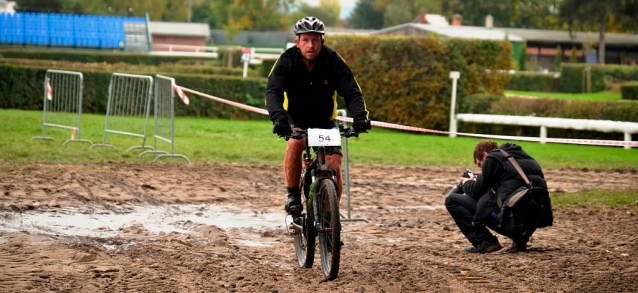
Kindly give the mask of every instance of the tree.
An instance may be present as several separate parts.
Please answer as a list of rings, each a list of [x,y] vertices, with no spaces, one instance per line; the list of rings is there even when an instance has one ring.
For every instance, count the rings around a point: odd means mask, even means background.
[[[411,22],[418,17],[421,11],[425,10],[429,13],[440,13],[441,1],[439,0],[376,0],[374,5],[375,11],[383,11],[383,23],[384,27],[388,27]]]
[[[21,12],[28,12],[51,13],[60,13],[62,9],[63,5],[62,1],[58,0],[43,1],[37,0],[16,0],[16,11]]]
[[[523,44],[520,51],[518,61],[519,71],[524,71],[526,70],[527,52],[527,48],[525,44]]]
[[[511,21],[514,17],[517,3],[521,1],[517,0],[503,0],[499,1],[479,0],[452,0],[442,4],[442,9],[446,15],[461,14],[465,23],[476,26],[483,26],[485,23],[485,17],[491,14],[494,18],[494,26],[499,27],[511,27]]]
[[[502,0],[498,1],[490,0],[450,0],[441,2],[440,6],[442,13],[449,18],[456,14],[462,15],[465,23],[475,26],[481,26],[485,25],[485,18],[488,14],[494,16],[494,27],[501,27],[533,28],[546,29],[556,29],[560,27],[558,19],[557,9],[558,5],[562,0]]]
[[[552,70],[556,72],[560,72],[562,64],[562,50],[560,45],[558,45],[556,50],[556,54],[555,59],[553,63]]]
[[[577,63],[577,49],[573,45],[572,48],[570,54],[570,58],[569,62],[572,63]]]
[[[374,6],[375,0],[358,0],[355,7],[351,13],[348,19],[348,23],[349,27],[355,28],[368,29],[382,29],[384,22],[383,15],[383,11],[376,10]]]
[[[226,36],[229,40],[233,40],[242,30],[261,31],[271,29],[287,29],[292,27],[292,23],[283,25],[283,21],[290,21],[290,19],[280,11],[287,13],[287,9],[281,9],[282,5],[289,5],[296,2],[289,0],[217,0],[215,1],[210,1],[209,8],[210,14],[207,19],[209,24],[212,29],[222,29],[226,30]]]
[[[326,26],[330,26],[332,27],[336,26],[340,18],[341,8],[340,4],[338,0],[320,0],[318,6],[314,7],[304,3],[301,5],[300,10],[306,13],[306,16],[310,15],[318,18],[322,20]]]
[[[598,46],[599,64],[605,64],[605,35],[609,27],[620,27],[629,30],[635,30],[636,24],[635,16],[638,12],[638,0],[624,0],[610,1],[588,0],[563,0],[560,5],[560,17],[569,27],[570,33],[576,30],[585,30],[594,29],[598,30],[599,36]]]

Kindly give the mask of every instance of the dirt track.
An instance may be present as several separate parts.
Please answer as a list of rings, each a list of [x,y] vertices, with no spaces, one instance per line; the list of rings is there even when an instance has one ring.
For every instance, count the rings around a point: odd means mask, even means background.
[[[286,235],[283,210],[284,192],[280,168],[264,165],[106,164],[14,166],[0,162],[0,292],[311,292],[410,292],[635,292],[638,287],[638,217],[625,210],[555,209],[555,226],[537,232],[531,239],[529,252],[512,255],[499,252],[487,255],[464,254],[462,248],[469,245],[443,207],[445,194],[457,180],[460,170],[451,168],[419,167],[351,167],[352,218],[366,218],[369,222],[345,222],[343,232],[342,267],[336,281],[324,282],[318,259],[312,269],[302,269],[295,262],[292,238]],[[589,188],[638,187],[638,173],[632,172],[545,169],[552,196]],[[235,214],[251,217],[260,224],[251,229],[233,226],[242,221],[234,218]],[[217,226],[206,221],[214,214],[224,215]],[[97,218],[113,221],[91,226]],[[504,246],[510,246],[510,240],[499,237]],[[345,215],[346,200],[342,200],[342,211]]]

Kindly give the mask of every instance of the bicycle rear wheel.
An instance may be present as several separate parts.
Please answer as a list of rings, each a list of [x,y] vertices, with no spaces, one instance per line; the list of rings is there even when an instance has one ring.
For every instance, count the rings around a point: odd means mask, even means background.
[[[313,223],[314,221],[314,215],[312,206],[309,206],[304,196],[304,204],[306,207],[306,215],[299,216],[294,219],[295,223],[294,243],[296,255],[298,262],[301,267],[310,268],[313,266],[316,243],[316,235]]]
[[[321,181],[318,192],[319,194],[314,202],[316,208],[318,222],[317,225],[317,231],[319,238],[319,245],[322,268],[324,274],[328,280],[334,280],[338,275],[340,258],[341,242],[340,238],[341,226],[339,215],[339,205],[337,191],[335,182],[329,179],[325,179]]]

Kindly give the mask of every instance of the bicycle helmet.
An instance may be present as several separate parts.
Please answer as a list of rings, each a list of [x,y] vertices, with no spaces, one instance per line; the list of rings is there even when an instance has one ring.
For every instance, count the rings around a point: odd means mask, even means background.
[[[323,22],[317,18],[312,16],[308,16],[301,19],[296,23],[294,27],[294,31],[295,35],[307,33],[318,33],[324,36],[325,32],[325,27]]]

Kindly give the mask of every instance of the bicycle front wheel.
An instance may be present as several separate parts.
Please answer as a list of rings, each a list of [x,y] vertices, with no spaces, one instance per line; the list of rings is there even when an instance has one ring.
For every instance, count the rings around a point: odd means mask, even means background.
[[[322,268],[324,274],[328,280],[334,280],[338,275],[341,246],[341,239],[340,235],[341,229],[341,225],[339,217],[339,205],[336,185],[334,181],[329,179],[325,179],[321,181],[318,192],[320,194],[314,202],[317,214],[317,231],[319,238],[319,245]]]

